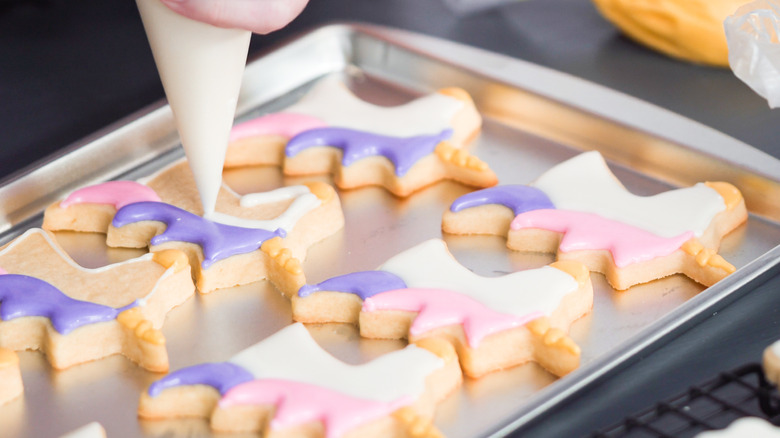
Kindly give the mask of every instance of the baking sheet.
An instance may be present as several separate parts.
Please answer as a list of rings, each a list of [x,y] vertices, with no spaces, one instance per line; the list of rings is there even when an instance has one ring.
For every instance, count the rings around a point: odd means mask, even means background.
[[[599,274],[592,274],[595,293],[594,312],[573,324],[571,335],[583,350],[581,369],[558,381],[533,363],[493,374],[478,380],[466,380],[462,388],[440,406],[435,423],[449,437],[471,437],[502,433],[530,419],[677,328],[684,326],[722,299],[745,292],[744,285],[778,262],[780,237],[776,174],[777,161],[707,128],[616,93],[518,61],[418,35],[370,26],[338,25],[319,29],[264,56],[248,67],[238,111],[240,120],[283,108],[298,99],[317,78],[332,72],[341,74],[359,96],[374,103],[393,105],[445,86],[460,85],[473,94],[486,121],[471,150],[493,167],[502,184],[527,183],[552,166],[588,148],[600,148],[611,161],[613,171],[631,192],[645,195],[664,191],[691,178],[730,180],[745,190],[753,214],[747,223],[725,238],[720,253],[740,270],[708,291],[681,276],[671,277],[616,293]],[[40,353],[20,352],[25,389],[24,397],[0,408],[2,436],[57,436],[93,420],[103,423],[111,437],[209,435],[205,420],[139,421],[135,415],[139,393],[158,377],[117,356],[59,371],[52,370]],[[161,106],[136,115],[76,146],[69,153],[0,188],[0,244],[39,222],[42,209],[74,188],[106,179],[142,177],[181,157],[168,108]],[[376,187],[339,192],[346,217],[345,229],[311,248],[304,267],[309,283],[348,272],[373,269],[393,255],[431,237],[440,237],[440,215],[454,199],[472,189],[445,181],[401,200]],[[163,331],[166,336],[172,370],[202,362],[224,360],[292,322],[289,303],[267,281],[195,297],[169,313]],[[503,237],[444,235],[444,239],[459,262],[482,275],[492,276],[551,263],[551,255],[507,251]],[[403,341],[363,340],[354,326],[337,324],[307,326],[320,345],[348,363],[361,363],[403,346]],[[106,249],[99,234],[58,233],[59,242],[84,266],[94,267],[140,255],[143,251]],[[225,172],[225,181],[239,193],[266,190],[310,179],[284,177],[277,168],[248,168]],[[582,96],[613,103],[612,114]],[[569,97],[548,92],[538,84],[571,91]]]

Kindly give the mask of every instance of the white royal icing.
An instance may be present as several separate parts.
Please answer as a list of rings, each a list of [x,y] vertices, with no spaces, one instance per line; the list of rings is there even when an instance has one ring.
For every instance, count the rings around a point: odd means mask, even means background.
[[[704,432],[697,435],[696,438],[727,438],[731,437],[738,438],[743,438],[747,437],[756,438],[765,438],[780,437],[780,429],[774,426],[765,420],[757,417],[743,417],[731,423],[728,427],[724,429]]]
[[[408,137],[429,134],[437,134],[448,128],[452,128],[452,120],[455,115],[464,105],[463,101],[438,93],[433,93],[402,105],[391,107],[382,107],[365,102],[357,97],[334,75],[320,81],[297,103],[287,108],[282,112],[301,114],[317,117],[332,127],[339,127],[365,131],[387,136]]]
[[[285,200],[294,199],[285,211],[274,219],[264,220],[245,219],[219,212],[215,212],[208,216],[209,219],[223,224],[247,228],[263,229],[271,231],[281,228],[289,233],[301,218],[308,213],[321,205],[321,201],[316,195],[312,194],[307,186],[301,185],[281,188],[267,192],[247,194],[240,198],[240,206],[245,207],[251,207],[279,202]]]
[[[637,196],[627,191],[611,172],[600,153],[594,151],[581,154],[550,169],[532,184],[544,192],[550,199],[557,209],[571,210],[591,213],[637,227],[663,237],[675,237],[692,230],[699,237],[709,226],[715,215],[726,209],[723,199],[715,190],[700,183],[692,187],[672,190],[652,196]]]
[[[13,241],[0,252],[0,256],[10,251],[31,235],[36,234],[42,236],[49,245],[67,264],[80,271],[90,273],[98,273],[114,269],[118,266],[136,263],[153,261],[154,253],[148,253],[138,257],[96,268],[86,268],[76,263],[52,238],[50,234],[39,228],[31,228]],[[138,306],[145,306],[150,298],[156,293],[161,282],[166,278],[174,273],[174,268],[172,267],[167,269],[158,279],[151,291],[143,297],[135,300]]]
[[[242,218],[220,212],[213,212],[205,218],[222,224],[246,228],[263,229],[271,231],[281,228],[288,232],[292,230],[300,219],[306,214],[320,206],[322,202],[316,195],[312,194],[309,188],[304,185],[298,185],[283,187],[266,192],[252,193],[241,196],[231,189],[228,185],[223,182],[222,188],[238,198],[241,206],[248,208],[293,199],[293,201],[283,213],[274,219],[266,220],[257,220]],[[174,169],[186,160],[180,160],[138,181],[146,186],[161,175]]]
[[[61,438],[105,438],[106,436],[105,430],[101,424],[97,422],[92,422],[75,430],[71,432],[61,436]]]
[[[537,312],[549,315],[557,308],[565,295],[578,289],[578,282],[570,275],[558,269],[547,266],[541,268],[521,271],[498,277],[485,277],[477,275],[460,264],[449,252],[445,242],[439,239],[431,239],[395,256],[382,265],[379,269],[399,276],[409,288],[432,288],[448,290],[466,295],[480,302],[498,312],[522,316]]]
[[[148,253],[139,257],[120,262],[115,263],[96,268],[86,268],[76,263],[51,237],[47,232],[39,228],[33,228],[28,230],[5,247],[0,253],[2,255],[10,251],[31,235],[36,234],[44,238],[52,249],[67,263],[74,268],[84,272],[97,273],[113,269],[117,266],[148,261],[153,258],[153,253]]]
[[[411,397],[415,399],[425,391],[425,380],[428,375],[444,366],[443,360],[427,350],[411,345],[361,365],[351,365],[338,360],[320,347],[300,322],[286,327],[257,344],[239,353],[228,361],[247,369],[256,378],[281,379],[316,385],[358,398],[388,402],[393,402],[405,397]]]

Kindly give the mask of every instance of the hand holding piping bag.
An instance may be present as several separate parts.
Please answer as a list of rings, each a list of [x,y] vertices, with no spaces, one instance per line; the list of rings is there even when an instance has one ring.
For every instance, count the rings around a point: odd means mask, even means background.
[[[266,34],[284,27],[296,17],[304,8],[309,0],[161,0],[165,5],[176,12],[189,18],[225,28],[238,28],[251,31],[260,34]]]

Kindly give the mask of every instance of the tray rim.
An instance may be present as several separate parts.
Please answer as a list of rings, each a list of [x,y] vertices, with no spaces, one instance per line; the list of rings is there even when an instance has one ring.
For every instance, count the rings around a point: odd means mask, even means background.
[[[558,84],[563,83],[568,87],[585,86],[610,95],[611,102],[625,102],[644,111],[658,112],[659,117],[679,119],[674,122],[684,127],[687,123],[706,138],[713,138],[726,148],[725,152],[717,150],[720,158],[727,159],[731,147],[741,152],[738,156],[743,158],[737,164],[759,173],[777,170],[780,176],[780,160],[713,129],[646,102],[573,76],[503,55],[413,32],[381,26],[358,23],[339,23],[320,26],[261,51],[251,58],[249,62],[258,62],[268,55],[292,46],[309,44],[311,40],[328,36],[332,38],[352,40],[357,35],[363,34],[408,51],[420,54],[491,79],[512,84],[507,76],[515,73],[514,67],[501,72],[485,72],[448,57],[454,51],[463,50],[469,54],[468,59],[485,59],[485,65],[498,61],[525,71],[554,76]],[[594,359],[568,376],[549,385],[531,397],[523,408],[512,415],[514,419],[488,432],[486,436],[502,436],[538,417],[555,404],[578,393],[627,364],[640,353],[649,351],[660,346],[663,340],[700,320],[708,310],[723,306],[749,292],[747,286],[765,277],[780,268],[780,244],[725,279],[684,303],[635,335],[614,347],[612,352]],[[162,99],[114,123],[44,159],[0,182],[0,200],[9,188],[22,189],[62,164],[63,160],[72,160],[74,156],[88,155],[107,147],[108,137],[147,125],[166,133],[158,143],[134,157],[134,161],[125,166],[102,168],[92,174],[91,180],[113,179],[177,148],[178,139],[170,134],[173,124],[169,107]],[[15,229],[24,228],[42,213],[42,208],[13,224],[0,224],[0,245]],[[565,103],[597,114],[604,109],[575,99]],[[555,100],[567,98],[546,90],[544,86],[533,84],[533,91]],[[46,193],[49,199],[71,189],[60,187],[59,191]],[[345,61],[350,58],[349,47],[343,47]],[[695,146],[697,152],[711,153]],[[78,179],[80,185],[91,181]],[[521,88],[527,88],[527,84],[515,84]],[[418,42],[424,46],[424,50],[414,44]],[[98,165],[107,165],[101,160]]]
[[[320,37],[329,37],[352,42],[357,34],[364,34],[407,51],[439,61],[477,75],[526,90],[545,98],[643,133],[671,141],[677,145],[707,157],[711,157],[760,176],[780,188],[780,159],[705,125],[663,108],[626,94],[575,76],[509,56],[419,33],[385,26],[358,22],[336,22],[319,26],[290,37],[255,53],[248,60],[247,66],[259,62],[283,48],[305,45],[310,40]],[[83,156],[100,168],[92,174],[92,181],[113,179],[152,159],[154,155],[177,147],[178,138],[174,127],[165,146],[150,148],[143,141],[124,146],[124,151],[134,159],[119,171],[106,169],[107,163],[96,152],[107,137],[128,129],[138,129],[138,125],[152,125],[158,130],[172,127],[172,115],[165,99],[161,99],[17,171],[0,179],[0,235],[21,222],[31,221],[38,213],[29,204],[7,210],[7,200],[35,179],[52,179],[53,167],[77,154]],[[43,194],[50,203],[68,189],[67,185],[58,190]],[[348,63],[352,56],[351,47],[343,47],[344,62]],[[647,125],[649,120],[671,129],[663,130]],[[632,167],[616,157],[606,156],[613,161]],[[780,217],[764,217],[769,220],[780,224]],[[629,110],[619,111],[610,110],[618,106]],[[481,67],[485,65],[502,67],[490,69]],[[242,102],[240,98],[237,114],[241,111]],[[605,100],[594,99],[595,94]],[[464,56],[454,56],[460,51]],[[133,147],[139,150],[132,154]],[[472,61],[467,63],[460,58]]]
[[[379,25],[355,22],[330,24],[325,26],[344,26],[383,39],[407,50],[423,54],[430,58],[442,61],[468,71],[531,91],[549,99],[557,101],[656,136],[667,139],[703,154],[716,157],[780,182],[780,159],[713,128],[667,109],[619,91],[567,73],[495,52],[411,31]],[[648,118],[657,124],[665,126],[666,130],[648,126]],[[461,59],[478,59],[478,62],[465,62]],[[456,56],[452,55],[454,51],[461,52]],[[707,144],[711,149],[706,148],[701,144]],[[602,100],[593,98],[597,94]],[[621,111],[613,110],[619,106]],[[480,67],[487,65],[492,68]]]

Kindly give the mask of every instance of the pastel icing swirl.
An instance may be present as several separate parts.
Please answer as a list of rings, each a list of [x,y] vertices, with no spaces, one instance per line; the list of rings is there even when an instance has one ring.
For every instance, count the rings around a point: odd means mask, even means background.
[[[254,377],[251,373],[242,367],[229,362],[220,362],[218,363],[208,363],[196,365],[184,368],[171,373],[162,378],[151,385],[148,390],[148,394],[153,397],[158,396],[163,390],[174,387],[186,385],[205,385],[214,387],[222,396],[232,388],[238,385],[252,380]]]
[[[316,292],[323,291],[334,291],[354,294],[364,300],[383,291],[406,288],[406,284],[397,276],[391,273],[384,271],[362,271],[334,277],[314,285],[306,285],[302,286],[297,294],[301,297],[306,297]]]
[[[617,267],[622,267],[668,255],[680,248],[682,244],[694,236],[694,232],[689,231],[674,237],[662,237],[645,230],[615,220],[607,219],[595,214],[575,211],[557,210],[534,210],[517,215],[509,227],[513,230],[535,228],[565,233],[559,245],[560,252],[568,252],[582,250],[609,250]]]
[[[537,188],[523,185],[503,185],[476,191],[469,193],[458,198],[452,203],[450,210],[455,213],[470,208],[485,205],[495,204],[502,205],[512,210],[515,215],[528,211],[540,209],[554,209],[555,207],[546,194]]]
[[[128,205],[119,210],[113,220],[113,226],[119,228],[126,225],[143,221],[156,221],[163,222],[167,227],[163,233],[152,238],[151,245],[158,245],[168,242],[187,242],[197,244],[202,248],[204,257],[202,268],[207,269],[216,262],[232,256],[251,252],[259,249],[264,242],[276,236],[283,237],[287,234],[281,228],[274,231],[239,227],[217,223],[201,217],[169,204],[153,202],[141,202]]]
[[[135,306],[135,302],[119,309],[90,302],[73,299],[46,281],[33,277],[7,273],[0,276],[0,317],[4,321],[9,321],[17,318],[35,316],[47,318],[58,333],[66,335],[78,328],[86,325],[114,320],[122,311]]]
[[[414,312],[418,312],[410,328],[410,333],[416,336],[437,328],[461,323],[469,344],[473,348],[477,348],[483,339],[488,335],[524,325],[529,322],[544,315],[541,311],[535,311],[522,315],[513,315],[493,310],[482,303],[468,296],[451,291],[438,289],[401,289],[380,293],[364,300],[363,312],[374,312],[382,310],[394,310]]]
[[[85,203],[106,204],[112,205],[117,209],[133,203],[148,201],[153,202],[160,202],[159,196],[150,188],[142,184],[132,181],[111,181],[82,188],[73,192],[64,200],[60,204],[60,208],[66,208],[72,205]]]
[[[412,401],[404,398],[394,402],[384,402],[353,397],[327,388],[300,382],[276,379],[251,380],[239,385],[230,390],[218,403],[221,408],[244,405],[272,405],[276,408],[270,424],[271,429],[282,429],[311,422],[319,421],[324,425],[326,438],[334,438],[342,436],[351,430],[361,425],[390,414],[395,410]]]
[[[347,166],[361,159],[373,156],[382,156],[390,160],[395,165],[395,174],[400,177],[406,174],[414,164],[424,157],[432,153],[440,142],[451,137],[454,130],[448,128],[437,134],[424,135],[402,138],[388,136],[345,128],[330,127],[307,130],[299,134],[289,141],[285,150],[287,156],[292,157],[309,148],[320,146],[330,146],[343,150],[342,165]]]

